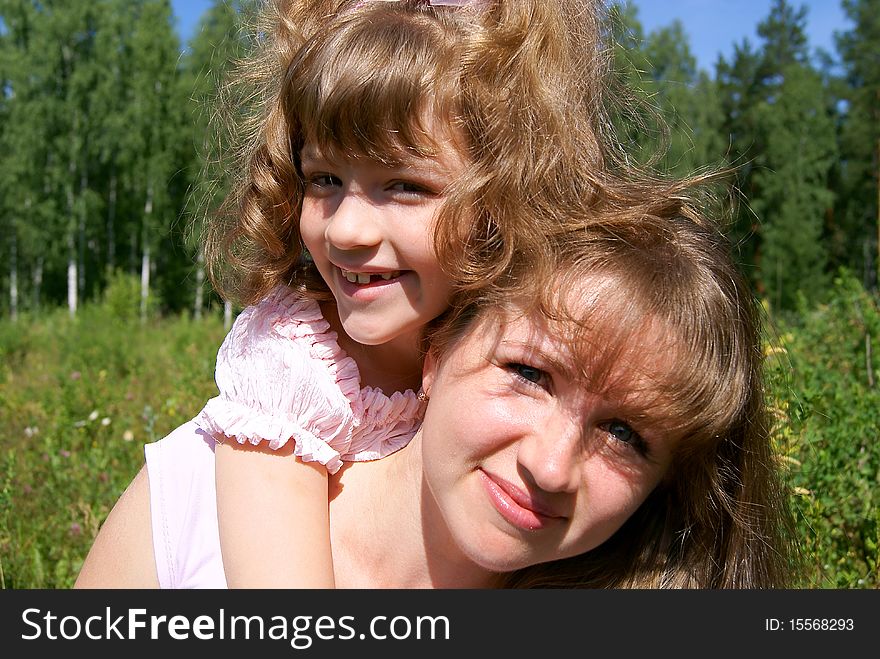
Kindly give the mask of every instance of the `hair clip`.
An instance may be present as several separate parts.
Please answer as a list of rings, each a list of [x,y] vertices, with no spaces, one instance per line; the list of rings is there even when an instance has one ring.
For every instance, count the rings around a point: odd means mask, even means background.
[[[461,7],[472,3],[474,0],[424,0],[430,6],[444,6]],[[360,0],[354,7],[361,7],[371,2],[397,2],[401,0]]]

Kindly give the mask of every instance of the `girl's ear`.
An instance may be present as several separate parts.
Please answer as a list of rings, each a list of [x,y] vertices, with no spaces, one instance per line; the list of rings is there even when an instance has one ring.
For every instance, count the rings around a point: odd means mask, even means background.
[[[434,350],[428,350],[423,363],[422,390],[426,397],[430,397],[432,387],[435,380],[439,364]]]

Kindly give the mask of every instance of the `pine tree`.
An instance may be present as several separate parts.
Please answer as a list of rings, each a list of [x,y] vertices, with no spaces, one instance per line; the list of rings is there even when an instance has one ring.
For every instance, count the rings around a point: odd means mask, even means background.
[[[791,307],[800,288],[810,296],[821,294],[828,260],[827,245],[823,238],[824,219],[834,199],[827,187],[836,156],[833,119],[829,111],[828,93],[820,75],[811,67],[806,33],[807,8],[794,9],[786,0],[775,0],[768,17],[758,25],[757,31],[763,42],[759,51],[753,50],[748,40],[736,47],[732,64],[720,59],[717,68],[725,113],[725,128],[730,137],[733,162],[737,167],[737,181],[746,201],[740,205],[736,218],[735,240],[743,247],[742,256],[754,274],[757,289],[779,306]]]
[[[828,252],[823,236],[824,217],[833,203],[834,195],[827,187],[828,175],[836,159],[837,149],[834,122],[828,112],[821,77],[809,67],[795,62],[782,69],[774,97],[757,107],[757,115],[765,132],[765,149],[758,160],[761,166],[755,170],[755,188],[761,192],[751,203],[755,211],[764,221],[760,273],[769,302],[777,309],[795,309],[799,291],[811,297],[821,293],[828,284],[827,272]]]
[[[844,87],[845,114],[841,132],[841,192],[836,216],[840,222],[835,252],[843,263],[861,273],[865,286],[877,288],[880,265],[880,154],[880,34],[880,0],[843,0],[843,9],[853,24],[852,29],[835,35],[845,72]]]

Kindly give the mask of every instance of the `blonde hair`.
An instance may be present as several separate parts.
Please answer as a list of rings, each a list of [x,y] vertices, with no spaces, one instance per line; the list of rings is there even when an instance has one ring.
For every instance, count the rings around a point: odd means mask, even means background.
[[[603,169],[614,141],[603,137],[610,125],[602,102],[608,58],[601,29],[602,4],[597,0],[484,0],[461,7],[433,6],[421,1],[277,0],[266,2],[254,19],[254,54],[236,68],[226,92],[226,106],[232,117],[228,132],[238,139],[235,162],[239,175],[223,205],[207,224],[204,237],[206,265],[213,284],[222,295],[245,304],[254,303],[279,283],[301,285],[317,294],[326,289],[315,270],[303,262],[298,222],[303,187],[296,160],[306,139],[329,151],[394,163],[409,155],[431,157],[438,144],[422,123],[429,115],[447,123],[468,161],[467,171],[451,187],[435,228],[435,247],[451,278],[464,287],[478,287],[504,272],[517,258],[547,259],[547,245],[539,230],[589,199],[598,199]]]
[[[589,356],[583,386],[598,387],[596,374],[622,354],[671,356],[674,364],[651,413],[679,423],[668,431],[678,437],[671,467],[663,481],[617,533],[597,548],[580,556],[530,567],[502,577],[503,587],[765,588],[785,586],[794,566],[791,521],[770,437],[764,398],[761,309],[731,257],[729,244],[718,227],[697,212],[699,207],[686,201],[685,191],[694,181],[681,181],[675,199],[664,198],[659,184],[652,203],[641,200],[646,191],[644,181],[631,183],[633,203],[629,211],[620,207],[606,217],[591,210],[589,217],[560,228],[554,239],[552,268],[539,278],[525,261],[489,286],[459,295],[446,317],[436,322],[429,337],[430,349],[440,356],[499,307],[541,313],[572,345],[572,354]],[[571,294],[598,280],[611,283],[602,287],[598,301],[587,310],[569,304]],[[646,326],[656,333],[656,341],[643,346]],[[622,195],[628,183],[622,181],[617,189]]]

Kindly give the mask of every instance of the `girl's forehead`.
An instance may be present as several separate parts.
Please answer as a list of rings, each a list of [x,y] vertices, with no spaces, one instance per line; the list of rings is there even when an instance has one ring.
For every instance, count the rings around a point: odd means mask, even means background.
[[[436,169],[438,173],[456,173],[468,162],[468,156],[462,138],[452,126],[450,121],[446,121],[433,112],[428,112],[418,123],[417,127],[406,131],[389,128],[379,129],[385,139],[357,140],[334,134],[310,134],[305,140],[298,154],[303,161],[323,161],[336,163],[364,158],[377,161],[389,166],[412,166]],[[355,131],[361,136],[368,131]]]

